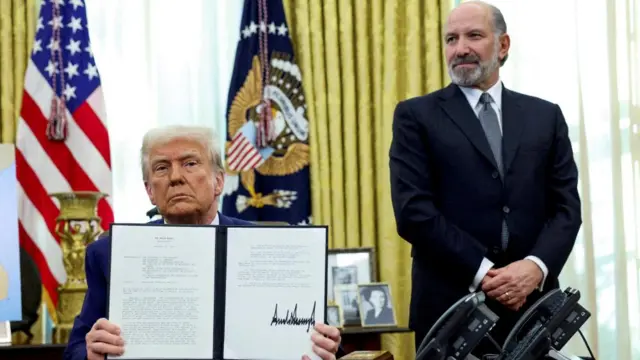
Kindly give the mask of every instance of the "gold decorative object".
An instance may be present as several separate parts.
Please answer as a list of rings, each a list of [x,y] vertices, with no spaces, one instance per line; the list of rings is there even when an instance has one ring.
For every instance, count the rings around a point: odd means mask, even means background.
[[[354,351],[340,358],[339,360],[393,360],[394,358],[390,352],[382,350],[377,351]]]
[[[107,196],[107,194],[96,192],[64,192],[49,194],[60,202],[60,213],[56,220],[55,231],[60,238],[64,265],[67,277],[65,282],[58,289],[59,298],[56,311],[57,319],[53,335],[53,342],[57,344],[67,344],[75,318],[81,310],[87,288],[85,273],[85,257],[86,247],[91,243],[102,233],[101,220],[97,213],[97,204],[100,199]]]

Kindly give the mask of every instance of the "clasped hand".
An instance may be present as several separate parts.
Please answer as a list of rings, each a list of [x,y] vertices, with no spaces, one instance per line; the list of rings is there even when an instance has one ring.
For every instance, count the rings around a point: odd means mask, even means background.
[[[121,335],[120,328],[116,325],[103,318],[98,320],[93,326],[86,336],[86,340],[87,360],[103,360],[105,355],[114,355],[119,356],[123,354],[125,350],[125,342]],[[313,351],[323,360],[334,360],[341,340],[340,331],[335,327],[319,323],[314,326],[316,333],[312,334],[311,339],[313,343]],[[307,355],[303,355],[301,360],[307,360],[311,359]]]
[[[508,308],[515,311],[519,310],[525,303],[528,295],[532,293],[542,280],[543,274],[540,268],[531,260],[526,259],[514,262],[503,268],[491,269],[484,278],[482,282],[482,289],[488,297],[495,299]]]

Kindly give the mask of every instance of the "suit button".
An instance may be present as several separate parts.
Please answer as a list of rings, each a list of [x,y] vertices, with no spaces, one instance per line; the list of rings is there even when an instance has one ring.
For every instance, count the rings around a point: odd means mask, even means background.
[[[493,254],[497,254],[495,255],[499,254],[500,250],[498,247],[493,247],[492,250]]]
[[[508,206],[504,206],[502,210],[504,210],[502,211],[507,214],[511,211],[510,210]]]
[[[499,175],[497,171],[494,171],[491,175],[493,179],[499,178],[498,177]]]

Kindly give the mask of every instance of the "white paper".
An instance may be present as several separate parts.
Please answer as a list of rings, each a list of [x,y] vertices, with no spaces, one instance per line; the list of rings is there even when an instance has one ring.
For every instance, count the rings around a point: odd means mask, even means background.
[[[169,359],[174,358],[213,359],[215,247],[216,228],[212,227],[194,227],[113,225],[111,233],[112,248],[109,299],[109,320],[120,326],[125,343],[125,352],[123,356],[108,358],[119,359]]]
[[[325,228],[284,227],[250,228],[228,228],[224,359],[300,360],[305,353],[312,359],[320,359],[312,350],[311,336],[314,331],[314,323],[323,322],[326,304],[326,246],[327,236]],[[293,310],[296,316],[292,319]]]

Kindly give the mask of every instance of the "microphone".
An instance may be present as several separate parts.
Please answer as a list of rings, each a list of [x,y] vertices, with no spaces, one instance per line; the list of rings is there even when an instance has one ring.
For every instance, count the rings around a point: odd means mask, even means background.
[[[159,215],[159,212],[157,207],[153,207],[153,208],[146,212],[146,215],[151,219],[155,216]]]

